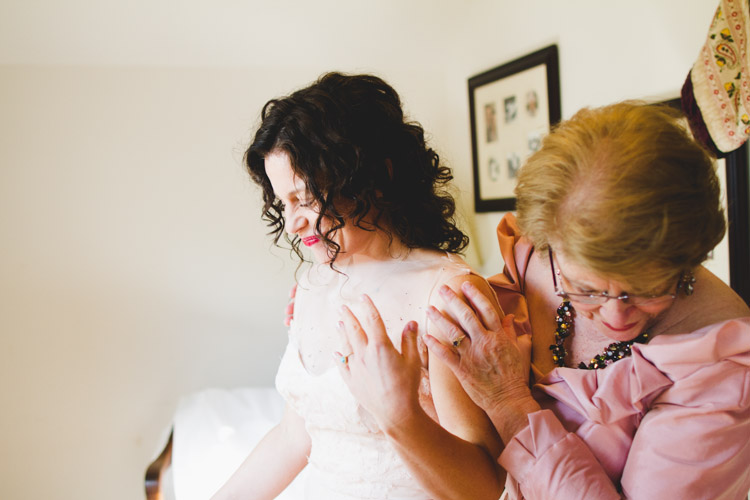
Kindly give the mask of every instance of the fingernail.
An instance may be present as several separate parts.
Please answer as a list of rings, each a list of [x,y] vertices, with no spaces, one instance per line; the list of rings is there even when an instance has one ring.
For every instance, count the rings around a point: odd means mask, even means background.
[[[439,290],[439,293],[442,295],[448,294],[448,293],[450,289],[447,285],[442,285]]]
[[[338,321],[337,323],[337,327],[339,330],[343,330],[344,328],[344,323],[342,321]]]
[[[418,326],[416,322],[412,321],[410,321],[407,326],[408,330],[412,332],[417,332],[418,330]]]

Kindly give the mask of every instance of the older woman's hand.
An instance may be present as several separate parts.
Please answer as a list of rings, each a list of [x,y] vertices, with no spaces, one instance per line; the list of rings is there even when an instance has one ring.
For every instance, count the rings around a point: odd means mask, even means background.
[[[424,340],[431,352],[449,366],[467,393],[477,405],[488,413],[505,440],[508,432],[515,433],[519,426],[525,425],[525,414],[538,408],[531,395],[527,382],[527,370],[515,341],[512,316],[507,316],[501,320],[490,301],[471,283],[464,283],[461,289],[467,300],[468,304],[447,287],[442,287],[439,292],[445,303],[445,312],[441,313],[432,306],[427,314],[432,322],[432,331],[448,341],[448,345],[427,334]],[[501,426],[513,428],[501,429],[494,416],[511,417],[507,412],[512,409],[513,414],[523,417],[511,426],[506,422]]]
[[[361,299],[362,311],[359,318],[346,306],[341,307],[342,320],[338,325],[345,341],[346,354],[336,353],[337,358],[342,376],[357,401],[374,417],[381,429],[386,430],[397,427],[400,420],[411,411],[420,407],[418,394],[423,364],[417,337],[418,324],[413,321],[407,323],[402,333],[400,354],[396,349],[388,336],[383,322],[377,309],[368,296],[364,294]]]

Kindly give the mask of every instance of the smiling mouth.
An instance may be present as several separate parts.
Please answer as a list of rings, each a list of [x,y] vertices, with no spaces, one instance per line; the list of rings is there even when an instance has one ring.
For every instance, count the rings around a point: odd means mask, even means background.
[[[310,247],[316,244],[320,241],[319,237],[315,236],[310,236],[308,237],[302,238],[302,242],[305,246]]]
[[[626,325],[625,326],[621,328],[617,328],[605,322],[602,323],[608,328],[614,331],[621,332],[627,331],[631,329],[637,325],[637,322]]]

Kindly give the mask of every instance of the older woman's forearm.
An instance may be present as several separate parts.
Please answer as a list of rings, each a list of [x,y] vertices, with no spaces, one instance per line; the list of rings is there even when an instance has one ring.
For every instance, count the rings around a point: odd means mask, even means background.
[[[464,440],[450,433],[431,418],[418,406],[405,413],[399,424],[384,431],[407,466],[412,474],[435,500],[460,500],[497,500],[501,495],[505,480],[505,474],[488,451],[478,445]]]
[[[507,442],[498,462],[519,486],[524,498],[531,500],[554,498],[560,500],[576,500],[582,498],[594,498],[606,500],[620,499],[621,497],[608,475],[586,444],[575,434],[567,431],[551,410],[540,410],[526,415],[527,425],[518,432]]]
[[[507,445],[514,436],[528,425],[528,415],[542,409],[530,394],[508,401],[501,401],[491,408],[484,409],[501,438],[503,443]]]

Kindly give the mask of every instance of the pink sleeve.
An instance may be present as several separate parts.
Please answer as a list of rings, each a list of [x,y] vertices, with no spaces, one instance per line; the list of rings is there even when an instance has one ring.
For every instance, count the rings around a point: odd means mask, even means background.
[[[651,410],[641,423],[630,451],[621,481],[622,495],[618,492],[602,466],[579,436],[566,430],[551,410],[542,410],[529,415],[529,425],[515,436],[497,461],[517,483],[523,498],[530,500],[553,498],[557,500],[576,500],[582,498],[610,499],[629,498],[640,500],[674,498],[724,500],[746,498],[748,490],[748,463],[750,459],[750,422],[747,409],[740,411],[665,406],[657,411]],[[728,379],[727,384],[736,382]]]
[[[750,374],[747,367],[727,361],[700,369],[702,390],[695,391],[695,387],[681,387],[679,381],[646,413],[634,438],[621,480],[623,494],[628,498],[655,498],[742,499],[747,497],[750,478]],[[684,406],[670,402],[669,392],[688,393],[690,398],[678,398],[684,401]]]
[[[557,369],[535,387],[552,399],[552,408],[529,414],[527,426],[512,439],[498,460],[512,478],[510,485],[527,499],[629,498],[642,499],[683,498],[700,499],[746,499],[750,484],[750,324],[746,318],[723,322],[689,334],[658,337],[648,345],[635,345],[632,356],[602,371]],[[596,458],[610,459],[608,474],[606,463]],[[563,410],[578,415],[573,420]]]
[[[554,498],[559,500],[588,498],[605,499],[619,499],[620,497],[613,484],[585,443],[576,435],[567,431],[551,410],[542,410],[529,415],[529,425],[517,434],[506,447],[500,457],[498,462],[518,484],[524,497],[528,500]]]

